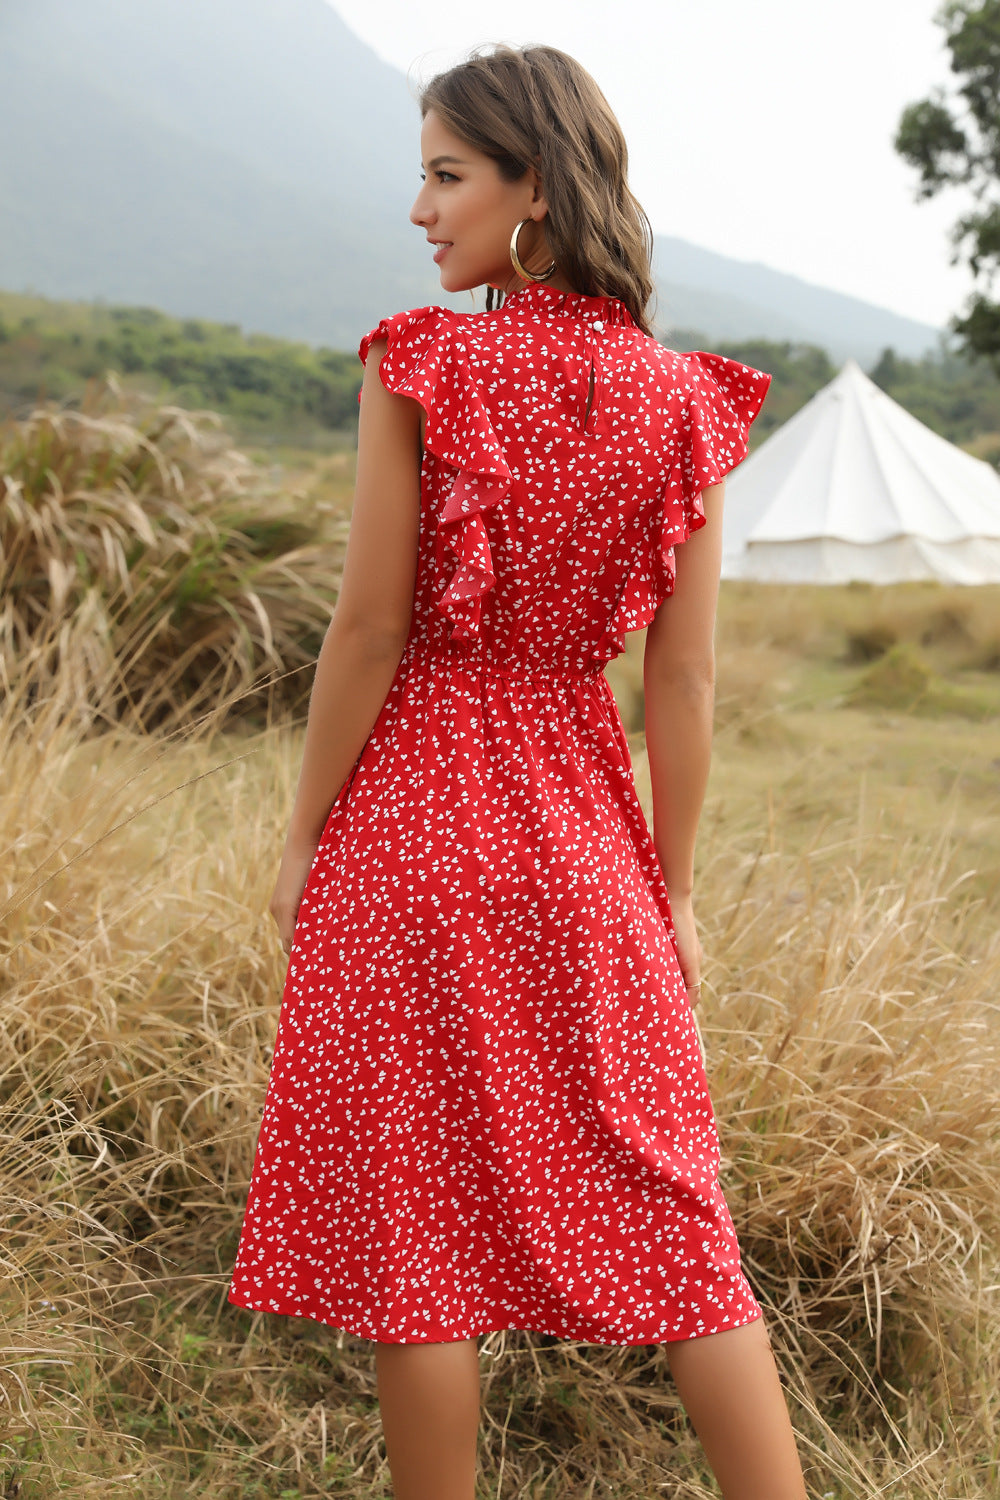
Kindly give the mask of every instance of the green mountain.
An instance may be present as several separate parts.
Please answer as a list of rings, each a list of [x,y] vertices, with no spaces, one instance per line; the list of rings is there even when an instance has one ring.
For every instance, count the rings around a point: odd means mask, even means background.
[[[419,112],[406,79],[357,39],[323,0],[4,0],[0,19],[0,286],[58,297],[106,298],[350,349],[383,314],[432,301],[469,310],[470,298],[443,295],[421,232],[407,221],[419,180]],[[846,297],[664,237],[657,240],[662,326],[699,328],[710,339],[763,336],[815,342],[866,362],[888,345],[913,354],[935,343],[936,331]]]
[[[406,218],[419,183],[419,114],[402,75],[384,65],[354,37],[324,0],[25,0],[0,7],[0,139],[15,146],[0,153],[0,285],[52,295],[140,303],[323,342],[352,344],[386,310],[436,299],[439,284],[422,236]]]

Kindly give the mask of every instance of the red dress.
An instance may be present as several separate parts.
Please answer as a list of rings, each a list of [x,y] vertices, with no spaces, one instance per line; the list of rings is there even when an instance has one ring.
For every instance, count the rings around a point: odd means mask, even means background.
[[[409,638],[381,713],[329,816],[299,911],[230,1301],[250,1309],[307,1316],[358,1336],[396,1343],[456,1340],[510,1327],[602,1344],[649,1344],[730,1330],[759,1316],[718,1180],[719,1144],[693,1020],[675,953],[668,895],[635,789],[626,737],[603,668],[623,647],[624,632],[646,626],[673,585],[674,548],[705,522],[698,495],[739,463],[771,377],[714,354],[675,354],[641,332],[621,302],[530,285],[493,312],[464,315],[431,306],[388,318],[361,343],[388,338],[380,376],[389,390],[416,398],[426,410],[416,595]]]

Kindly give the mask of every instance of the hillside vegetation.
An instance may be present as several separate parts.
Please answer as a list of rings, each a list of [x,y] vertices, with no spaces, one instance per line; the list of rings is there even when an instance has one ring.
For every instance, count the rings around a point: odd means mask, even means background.
[[[324,455],[303,492],[233,481],[234,453],[182,412],[126,409],[39,414],[14,429],[20,478],[7,488],[6,557],[19,545],[52,655],[9,654],[0,719],[0,976],[0,1209],[5,1227],[0,1275],[0,1494],[21,1500],[153,1497],[174,1500],[389,1496],[371,1344],[311,1322],[249,1315],[226,1300],[263,1100],[285,964],[266,910],[301,754],[301,707],[256,720],[238,713],[244,683],[218,679],[219,700],[193,720],[179,680],[161,701],[155,733],[137,715],[80,713],[79,659],[59,637],[89,637],[70,593],[85,573],[98,601],[118,565],[146,601],[138,636],[123,624],[105,668],[133,660],[157,618],[170,639],[179,605],[172,549],[219,529],[209,580],[246,569],[245,541],[320,491],[329,507],[314,558],[335,575],[338,526],[349,504],[349,454]],[[722,586],[716,752],[699,847],[698,906],[707,961],[701,1021],[723,1146],[725,1183],[751,1280],[767,1310],[813,1494],[833,1500],[993,1500],[1000,1485],[1000,1025],[1000,818],[995,791],[1000,688],[1000,590],[933,587],[779,589],[740,583]],[[500,1500],[706,1499],[715,1492],[669,1379],[663,1348],[593,1347],[516,1330],[483,1337],[482,1493]],[[642,636],[608,669],[631,739],[638,791],[650,811],[642,732]],[[257,627],[281,658],[292,583],[283,595],[258,594]],[[124,531],[130,496],[152,530],[136,546]],[[159,464],[176,471],[174,505],[155,505]],[[89,493],[103,540],[83,530]],[[191,503],[194,533],[183,532],[176,511]],[[170,587],[147,589],[147,567]],[[75,494],[70,526],[57,510]]]
[[[887,347],[868,372],[873,381],[926,426],[951,441],[1000,467],[1000,382],[983,361],[972,362],[943,348],[918,360],[906,359]],[[695,330],[677,329],[666,340],[676,349],[708,348],[771,373],[773,380],[763,410],[753,429],[757,442],[779,427],[838,373],[825,350],[812,345],[773,341],[760,338],[712,343]]]
[[[61,401],[76,399],[85,381],[115,372],[129,383],[188,407],[217,410],[236,422],[245,433],[304,441],[317,436],[354,431],[361,370],[355,351],[340,352],[258,334],[245,334],[235,325],[170,317],[153,309],[61,302],[0,292],[0,412],[19,412],[42,397]]]
[[[246,439],[267,443],[329,446],[332,438],[354,432],[362,370],[354,350],[339,351],[242,331],[237,325],[175,318],[150,308],[64,302],[0,292],[0,413],[23,413],[41,397],[75,402],[85,381],[114,371],[126,384],[189,407],[209,407],[224,414]],[[1000,385],[988,369],[944,352],[912,362],[887,349],[870,373],[884,389],[934,431],[992,461],[1000,462]],[[762,339],[715,343],[697,330],[678,328],[664,337],[669,346],[681,350],[710,348],[773,374],[772,385],[750,441],[756,446],[834,377],[836,368],[825,351],[813,345]]]

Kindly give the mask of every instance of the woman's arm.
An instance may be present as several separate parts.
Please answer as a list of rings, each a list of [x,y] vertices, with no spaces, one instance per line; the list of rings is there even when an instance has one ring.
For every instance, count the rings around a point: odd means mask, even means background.
[[[647,631],[644,661],[646,742],[652,791],[654,844],[669,894],[676,933],[678,954],[692,1004],[697,1001],[701,956],[693,915],[694,855],[696,836],[710,765],[715,674],[714,635],[722,550],[723,481],[704,490],[702,498],[707,523],[675,549],[675,591],[664,600]]]
[[[328,814],[367,741],[396,673],[409,630],[413,605],[419,521],[420,407],[415,401],[386,391],[377,370],[387,346],[384,340],[373,343],[365,367],[359,418],[357,475],[349,538],[337,603],[319,655],[310,701],[301,770],[280,868],[270,907],[288,952],[304,886]]]

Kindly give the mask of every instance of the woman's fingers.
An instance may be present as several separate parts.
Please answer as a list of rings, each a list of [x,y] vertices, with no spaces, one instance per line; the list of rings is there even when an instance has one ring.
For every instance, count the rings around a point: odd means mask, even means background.
[[[269,909],[278,929],[279,937],[283,948],[286,954],[290,954],[297,915],[297,909],[293,909],[286,904],[272,904]]]
[[[697,931],[691,898],[685,897],[670,901],[674,930],[674,942],[678,961],[685,984],[689,1004],[694,1007],[700,999],[701,981],[702,948]]]
[[[304,890],[317,847],[315,842],[286,842],[269,906],[269,910],[277,925],[281,942],[286,954],[290,953],[296,924]]]

